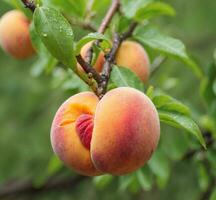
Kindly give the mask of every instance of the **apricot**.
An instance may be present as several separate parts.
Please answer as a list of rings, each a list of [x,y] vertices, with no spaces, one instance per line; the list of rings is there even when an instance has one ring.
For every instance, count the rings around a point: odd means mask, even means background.
[[[97,96],[91,92],[85,92],[75,95],[70,98],[60,107],[55,116],[52,124],[51,133],[51,142],[54,151],[65,164],[76,171],[84,175],[92,176],[107,173],[114,175],[120,175],[129,173],[143,166],[149,159],[157,146],[160,134],[160,126],[158,114],[155,107],[149,98],[141,92],[135,89],[127,87],[121,87],[112,90],[105,94],[100,101]]]
[[[20,11],[16,10],[12,10],[3,15],[1,19],[0,20],[0,44],[4,51],[11,55],[12,56],[18,59],[23,59],[31,57],[34,53],[34,50],[30,39],[29,28],[30,22],[24,14]]]
[[[146,82],[148,79],[150,72],[150,64],[148,56],[145,50],[139,43],[132,41],[124,41],[121,45],[116,55],[116,62],[118,66],[120,66],[128,68],[132,71],[144,82]]]
[[[105,59],[104,55],[105,56],[103,52],[101,51],[99,54],[97,59],[94,65],[94,67],[96,70],[96,71],[100,73],[102,71],[104,63],[105,63]],[[84,59],[85,61],[86,59],[87,53],[90,48],[91,48],[92,44],[92,42],[90,42],[86,44],[82,47],[80,54]],[[78,68],[79,70],[83,70],[81,66],[78,63]]]

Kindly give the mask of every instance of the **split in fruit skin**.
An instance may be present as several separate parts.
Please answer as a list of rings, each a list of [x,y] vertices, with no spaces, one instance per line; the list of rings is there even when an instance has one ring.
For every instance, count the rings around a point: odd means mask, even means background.
[[[91,176],[99,175],[107,173],[114,175],[121,175],[130,173],[143,166],[150,158],[153,152],[157,146],[160,134],[160,125],[157,110],[149,98],[141,92],[135,89],[128,87],[120,87],[107,92],[101,100],[92,92],[83,92],[70,97],[58,110],[54,118],[51,131],[51,140],[54,151],[65,164],[79,173],[84,175]]]

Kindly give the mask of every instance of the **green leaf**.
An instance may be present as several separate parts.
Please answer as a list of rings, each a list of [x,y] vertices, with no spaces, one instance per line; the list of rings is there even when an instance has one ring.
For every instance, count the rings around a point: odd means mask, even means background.
[[[136,172],[137,177],[138,181],[140,184],[143,190],[148,191],[150,191],[153,185],[153,175],[148,166],[146,164],[144,167]]]
[[[56,10],[52,8],[51,8],[40,7],[35,10],[34,17],[34,22],[36,30],[44,44],[52,55],[64,64],[74,70],[76,69],[76,59],[75,59],[73,46],[74,40],[73,32],[70,25],[67,21],[61,14],[61,13]]]
[[[158,109],[166,111],[170,111],[177,112],[177,113],[189,116],[190,115],[190,111],[189,108],[177,100],[170,96],[163,94],[158,94],[153,97],[152,100],[156,107]]]
[[[76,17],[81,18],[84,16],[86,8],[88,1],[86,0],[78,0],[80,1],[74,0],[65,0],[61,1],[57,0],[43,0],[43,5],[46,6],[52,7],[58,9],[63,12]]]
[[[111,75],[111,80],[119,87],[125,86],[128,87],[133,87],[139,90],[143,91],[144,87],[144,86],[142,82],[130,69],[124,67],[114,66],[113,67]]]
[[[122,0],[122,10],[125,16],[129,18],[133,18],[136,14],[139,9],[146,6],[147,5],[152,2],[154,1],[152,0],[138,0],[134,1],[128,0]]]
[[[135,19],[138,21],[143,21],[144,19],[148,19],[159,15],[163,15],[174,16],[175,14],[175,10],[169,5],[165,3],[161,2],[156,2],[148,4],[146,6],[138,10],[135,16]]]
[[[104,49],[111,48],[111,44],[108,38],[102,34],[98,33],[91,33],[89,34],[78,41],[76,45],[75,52],[76,55],[79,55],[82,47],[86,44],[90,42],[91,41],[96,40],[100,40],[104,41],[100,43],[100,46]]]
[[[181,114],[179,113],[170,112],[158,110],[160,119],[160,121],[168,124],[175,127],[183,129],[192,134],[197,138],[204,148],[206,148],[206,146],[205,141],[199,128],[195,122],[189,117]]]
[[[156,29],[148,29],[143,31],[142,29],[136,33],[134,37],[135,39],[144,45],[145,45],[169,56],[173,56],[179,59],[189,66],[199,78],[203,75],[201,70],[196,64],[187,54],[186,49],[183,43],[179,40],[163,34],[161,33]]]
[[[160,188],[164,188],[166,185],[170,176],[170,168],[169,161],[165,154],[160,150],[162,149],[158,149],[153,155],[153,156],[148,163],[148,165],[153,173],[156,175],[156,179],[157,183]]]
[[[104,189],[106,187],[111,183],[114,178],[113,176],[109,175],[104,175],[100,176],[94,177],[93,182],[96,187],[100,189]]]

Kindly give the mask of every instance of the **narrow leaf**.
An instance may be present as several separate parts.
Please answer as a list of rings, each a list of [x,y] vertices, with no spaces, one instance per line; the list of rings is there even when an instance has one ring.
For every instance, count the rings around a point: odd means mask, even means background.
[[[40,7],[35,10],[34,16],[34,20],[35,26],[37,32],[41,38],[44,44],[53,56],[67,66],[73,68],[71,69],[75,69],[76,65],[76,62],[74,54],[73,45],[74,39],[73,32],[70,25],[67,21],[61,14],[61,13],[56,10],[52,8],[51,8]]]
[[[160,121],[168,124],[175,127],[183,129],[192,134],[197,138],[204,148],[206,148],[206,146],[205,141],[199,128],[195,122],[189,117],[181,114],[169,112],[163,111],[158,110],[159,112]]]
[[[140,30],[134,37],[135,39],[144,45],[146,45],[156,50],[169,56],[173,56],[179,59],[189,66],[199,78],[203,75],[201,70],[196,64],[187,54],[185,46],[180,40],[171,37],[163,34],[161,33],[156,29],[148,29],[144,31]]]

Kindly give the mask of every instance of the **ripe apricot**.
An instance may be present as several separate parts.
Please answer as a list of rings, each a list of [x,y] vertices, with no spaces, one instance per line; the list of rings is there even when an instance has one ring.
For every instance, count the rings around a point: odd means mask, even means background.
[[[127,87],[121,87],[112,90],[105,94],[101,100],[94,94],[90,92],[80,93],[69,98],[58,110],[53,121],[51,131],[51,141],[54,151],[65,164],[82,174],[90,176],[106,173],[117,175],[127,174],[143,166],[150,158],[158,143],[160,132],[160,127],[158,114],[155,107],[149,98],[141,92],[135,89]]]
[[[32,46],[30,38],[29,29],[30,22],[24,14],[20,11],[16,10],[12,10],[3,15],[1,19],[0,20],[0,44],[4,51],[11,55],[12,56],[18,59],[23,59],[31,57],[34,53],[34,50]]]
[[[118,66],[122,66],[128,68],[132,71],[144,82],[146,82],[148,79],[150,71],[150,64],[148,56],[145,50],[139,43],[132,41],[124,41],[118,50],[116,57],[116,62]]]

